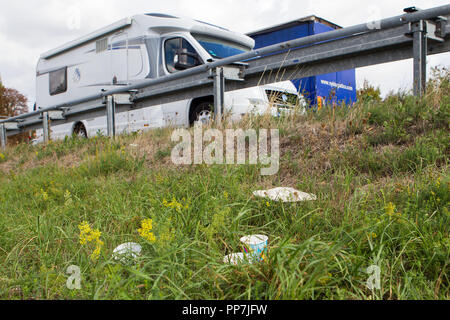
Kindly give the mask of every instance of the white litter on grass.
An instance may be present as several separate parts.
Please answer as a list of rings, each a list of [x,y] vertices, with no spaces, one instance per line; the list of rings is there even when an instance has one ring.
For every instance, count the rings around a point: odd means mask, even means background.
[[[133,259],[136,259],[140,254],[142,250],[142,248],[139,244],[133,243],[124,243],[117,247],[113,252],[113,258],[117,261],[119,261],[123,263],[127,263],[129,261]]]
[[[269,238],[264,235],[252,235],[246,236],[241,238],[240,241],[244,244],[244,248],[245,252],[249,254],[249,256],[252,260],[259,261],[264,261],[268,251],[268,242]]]
[[[248,255],[243,253],[235,253],[233,254],[232,254],[225,256],[224,261],[225,265],[226,264],[238,265],[245,262],[249,263],[253,263],[250,260]]]
[[[274,201],[290,202],[313,201],[317,200],[317,196],[313,194],[310,194],[299,191],[292,188],[274,188],[276,189],[255,191],[253,195],[257,197],[266,198],[270,199]]]
[[[136,144],[130,144],[130,147],[136,148],[139,146]]]

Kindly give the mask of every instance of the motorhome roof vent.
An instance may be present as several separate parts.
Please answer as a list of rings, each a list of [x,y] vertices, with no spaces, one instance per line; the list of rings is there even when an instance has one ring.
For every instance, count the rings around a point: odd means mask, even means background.
[[[149,16],[163,18],[179,19],[177,17],[165,14],[155,13],[149,13],[145,15]]]
[[[96,53],[99,53],[107,50],[108,48],[108,38],[102,38],[104,39],[97,40],[96,43]]]

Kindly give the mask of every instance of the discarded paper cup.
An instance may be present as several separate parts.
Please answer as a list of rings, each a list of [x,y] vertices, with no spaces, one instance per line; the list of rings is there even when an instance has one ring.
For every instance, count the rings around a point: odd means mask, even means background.
[[[224,263],[228,264],[237,265],[245,261],[248,261],[248,259],[244,253],[235,253],[233,254],[232,254],[225,256],[224,261]]]
[[[267,256],[268,250],[267,248],[268,244],[268,237],[263,235],[252,235],[246,236],[239,240],[244,244],[244,250],[246,254],[247,254],[256,261],[264,261]]]

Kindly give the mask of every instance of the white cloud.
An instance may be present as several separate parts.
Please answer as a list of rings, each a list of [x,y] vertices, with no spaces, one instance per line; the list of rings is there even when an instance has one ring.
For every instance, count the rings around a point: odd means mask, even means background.
[[[64,0],[14,0],[3,4],[0,13],[0,74],[5,85],[16,88],[29,97],[29,106],[34,103],[34,89],[35,66],[41,53],[125,17],[140,13],[159,12],[182,16],[187,16],[226,27],[233,30],[244,33],[314,14],[334,22],[344,27],[366,22],[373,17],[374,12],[386,17],[402,14],[403,8],[411,5],[411,0],[380,0],[371,3],[354,0],[335,1],[331,0],[225,0],[218,1],[204,0],[183,1],[179,0],[152,1],[146,0]],[[357,74],[358,85],[362,84],[362,79],[367,79],[372,83],[380,86],[384,94],[391,90],[400,88],[407,89],[412,85],[412,61],[404,61],[383,65],[358,69]],[[439,64],[450,65],[450,53],[442,55],[429,57],[430,67]],[[414,4],[423,9],[446,4],[441,0],[416,0]],[[74,13],[79,12],[80,16],[74,20]]]

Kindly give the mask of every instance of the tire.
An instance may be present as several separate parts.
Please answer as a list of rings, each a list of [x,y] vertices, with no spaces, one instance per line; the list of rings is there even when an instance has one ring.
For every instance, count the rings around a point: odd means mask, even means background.
[[[80,123],[76,125],[73,132],[75,136],[82,138],[87,139],[87,131],[85,127],[82,123]]]
[[[194,107],[194,108],[191,113],[190,117],[190,121],[191,125],[195,124],[195,123],[200,121],[204,124],[206,124],[210,122],[213,116],[213,106],[212,108],[213,103],[211,102],[203,102]]]

